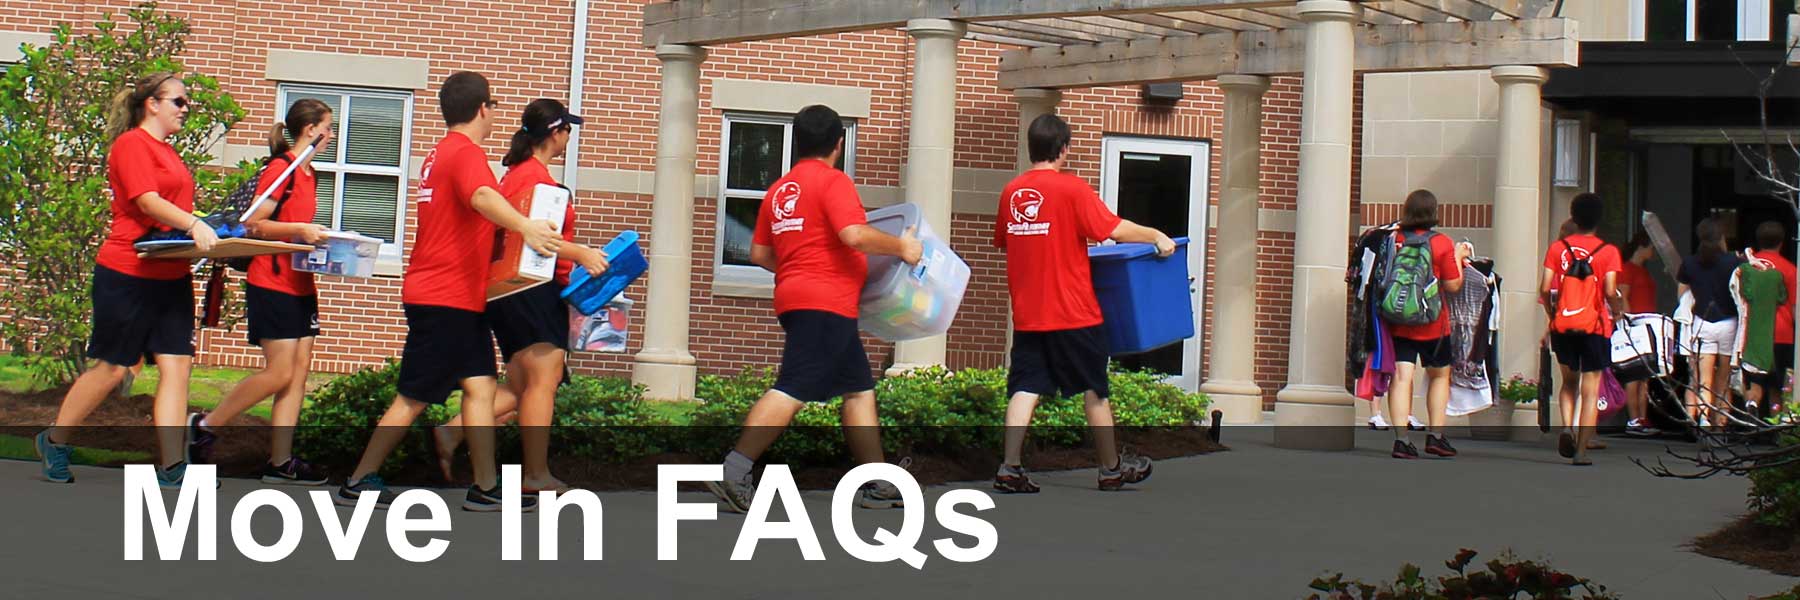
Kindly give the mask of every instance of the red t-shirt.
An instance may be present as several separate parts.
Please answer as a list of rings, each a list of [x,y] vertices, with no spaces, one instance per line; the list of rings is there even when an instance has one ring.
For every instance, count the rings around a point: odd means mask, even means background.
[[[551,175],[547,167],[534,157],[528,157],[524,161],[512,165],[501,179],[499,190],[502,195],[510,200],[540,184],[555,186],[559,184]],[[572,200],[567,206],[561,231],[562,237],[566,242],[573,242],[575,237],[576,215]],[[555,284],[565,287],[569,281],[569,275],[573,267],[573,260],[559,259],[556,266]]]
[[[107,179],[112,194],[110,228],[97,256],[98,264],[124,274],[146,279],[175,280],[189,275],[188,260],[139,260],[134,243],[153,230],[170,230],[143,211],[136,202],[137,197],[153,192],[182,210],[191,212],[194,208],[195,184],[193,175],[174,148],[140,128],[133,128],[120,136],[113,142],[107,157]]]
[[[1448,236],[1440,234],[1431,237],[1431,247],[1433,269],[1439,282],[1439,299],[1447,301],[1450,295],[1443,287],[1444,283],[1462,279],[1462,269],[1455,255],[1455,244]],[[1434,323],[1422,325],[1391,325],[1392,336],[1418,341],[1427,341],[1436,340],[1449,335],[1450,331],[1448,306],[1444,306]],[[1414,230],[1406,232],[1397,232],[1395,238],[1397,247],[1403,244],[1406,239],[1414,239],[1418,236],[1426,235],[1426,230]]]
[[[1621,286],[1630,286],[1627,295],[1627,310],[1631,313],[1657,313],[1657,283],[1643,266],[1626,260],[1622,265],[1616,283]]]
[[[404,304],[437,306],[477,312],[484,312],[486,304],[486,280],[492,257],[495,225],[473,208],[472,197],[479,188],[486,187],[498,191],[499,187],[483,150],[465,135],[453,132],[442,139],[426,158],[421,169],[422,179],[418,193],[417,231],[403,283],[402,298]]]
[[[1016,177],[1004,189],[998,204],[994,243],[1006,252],[1008,285],[1012,304],[1014,326],[1017,331],[1040,332],[1078,329],[1101,325],[1104,319],[1093,290],[1088,255],[1088,243],[1108,239],[1122,220],[1111,212],[1089,184],[1073,175],[1050,169],[1032,169]]]
[[[1772,262],[1781,274],[1788,291],[1790,301],[1782,304],[1777,308],[1776,319],[1775,344],[1795,344],[1794,331],[1795,327],[1792,300],[1796,295],[1796,265],[1788,260],[1778,252],[1770,250],[1757,251],[1753,256]]]
[[[265,289],[297,296],[309,296],[317,294],[312,273],[292,269],[291,254],[257,256],[253,258],[248,273],[249,284]],[[304,166],[295,171],[282,186],[290,190],[285,201],[280,200],[282,191],[278,190],[265,201],[270,207],[282,201],[279,211],[270,216],[270,220],[290,223],[310,223],[315,218],[317,186],[316,173]],[[291,152],[272,160],[264,167],[257,188],[259,195],[269,189],[294,158]]]
[[[1604,293],[1605,280],[1607,273],[1618,273],[1621,269],[1621,260],[1617,248],[1605,243],[1599,238],[1590,234],[1578,234],[1551,242],[1542,265],[1552,272],[1552,290],[1556,288],[1571,259],[1577,257],[1587,257],[1597,279],[1596,286]],[[1601,324],[1604,331],[1613,331],[1611,310],[1602,311]]]
[[[774,302],[777,314],[798,310],[818,310],[853,318],[858,318],[859,296],[867,276],[867,257],[843,244],[838,233],[849,226],[867,224],[866,214],[854,184],[848,176],[820,160],[803,160],[770,187],[759,209],[753,244],[773,248],[777,263]]]

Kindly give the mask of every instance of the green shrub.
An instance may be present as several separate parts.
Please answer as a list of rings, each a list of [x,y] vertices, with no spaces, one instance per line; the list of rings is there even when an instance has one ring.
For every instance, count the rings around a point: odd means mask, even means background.
[[[1750,471],[1749,475],[1752,485],[1749,495],[1749,505],[1760,523],[1774,527],[1800,532],[1800,463],[1790,462],[1782,465],[1770,465]],[[1789,457],[1800,455],[1800,431],[1788,430],[1780,441],[1781,446]]]
[[[1454,574],[1433,579],[1426,579],[1416,565],[1404,564],[1394,581],[1373,584],[1355,580],[1345,580],[1341,573],[1328,578],[1315,579],[1309,587],[1319,593],[1308,596],[1310,600],[1426,600],[1501,599],[1525,598],[1539,600],[1562,600],[1567,599],[1600,600],[1617,599],[1603,586],[1553,569],[1546,563],[1518,559],[1506,553],[1498,560],[1489,561],[1483,569],[1469,569],[1478,552],[1464,548],[1453,558],[1444,563]]]
[[[357,464],[376,424],[395,399],[399,368],[398,362],[390,359],[383,367],[364,369],[335,379],[312,393],[309,405],[301,412],[294,443],[296,453],[315,463],[350,466]],[[429,444],[422,430],[415,426],[409,430],[407,439],[397,447],[382,468],[387,473],[428,451]],[[448,412],[442,407],[432,407],[420,421],[434,422]]]

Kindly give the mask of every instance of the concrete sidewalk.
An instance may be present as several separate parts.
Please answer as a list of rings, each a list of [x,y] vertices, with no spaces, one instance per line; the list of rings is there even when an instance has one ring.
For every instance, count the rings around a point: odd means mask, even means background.
[[[1045,491],[1037,496],[994,496],[997,508],[978,514],[999,530],[998,552],[981,563],[957,564],[939,556],[930,543],[947,535],[924,509],[915,512],[928,523],[918,549],[931,557],[921,572],[899,563],[869,564],[850,558],[837,544],[830,525],[830,494],[808,491],[804,504],[828,560],[803,562],[793,541],[765,541],[751,562],[728,561],[743,517],[726,514],[717,522],[687,522],[679,525],[680,561],[657,562],[655,496],[649,492],[604,494],[605,561],[582,563],[578,515],[563,516],[560,562],[537,562],[536,515],[523,518],[525,562],[499,563],[499,515],[455,513],[461,491],[441,491],[454,512],[449,552],[433,564],[408,564],[391,554],[385,539],[385,512],[374,515],[356,561],[334,562],[310,501],[297,497],[307,525],[297,554],[278,564],[253,563],[237,553],[230,538],[230,508],[256,483],[228,479],[219,497],[219,561],[196,562],[191,538],[183,562],[122,561],[122,471],[80,467],[76,486],[39,482],[34,463],[0,460],[0,495],[11,543],[0,547],[1,597],[160,598],[227,597],[547,597],[561,594],[741,598],[1099,597],[1302,598],[1312,577],[1336,571],[1367,579],[1390,578],[1404,561],[1420,565],[1428,577],[1446,573],[1441,563],[1463,547],[1480,550],[1482,562],[1507,549],[1601,583],[1626,598],[1737,599],[1780,591],[1800,581],[1693,554],[1684,544],[1742,514],[1747,481],[1731,478],[1689,482],[1654,478],[1627,461],[1626,456],[1655,457],[1665,449],[1662,443],[1613,438],[1591,468],[1569,467],[1550,449],[1527,443],[1457,442],[1464,455],[1454,460],[1397,461],[1386,457],[1392,434],[1364,431],[1353,453],[1288,452],[1268,445],[1269,428],[1241,427],[1225,431],[1233,451],[1158,463],[1154,479],[1131,492],[1095,492],[1093,471],[1040,474]],[[898,530],[901,511],[856,511],[858,529],[867,540],[877,526]],[[276,512],[258,511],[255,528],[262,544],[276,540]],[[950,488],[985,489],[985,482],[926,489],[931,500]],[[705,502],[711,496],[686,492],[683,502]]]

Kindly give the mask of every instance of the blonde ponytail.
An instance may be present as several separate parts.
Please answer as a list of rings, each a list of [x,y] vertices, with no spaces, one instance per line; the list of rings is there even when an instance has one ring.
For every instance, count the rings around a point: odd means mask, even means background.
[[[140,124],[145,116],[144,101],[157,95],[166,83],[177,78],[176,73],[152,73],[140,78],[132,85],[115,94],[108,107],[106,134],[108,139],[114,139]]]

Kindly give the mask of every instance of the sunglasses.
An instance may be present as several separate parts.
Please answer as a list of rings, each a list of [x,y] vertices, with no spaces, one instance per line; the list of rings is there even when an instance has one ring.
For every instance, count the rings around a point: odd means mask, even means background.
[[[177,109],[184,109],[188,107],[190,102],[188,98],[181,96],[169,98],[160,98],[158,99],[169,100]]]

